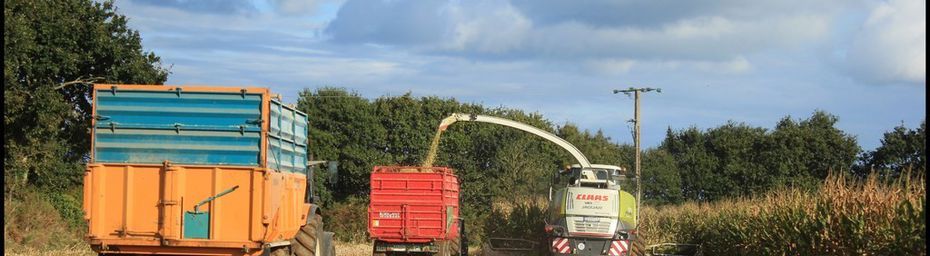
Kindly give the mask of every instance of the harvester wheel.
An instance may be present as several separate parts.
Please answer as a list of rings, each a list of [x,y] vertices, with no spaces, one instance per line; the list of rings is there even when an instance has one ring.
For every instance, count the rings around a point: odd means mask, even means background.
[[[637,238],[636,238],[632,240],[632,246],[631,255],[634,256],[644,256],[646,255],[645,248],[641,239]]]
[[[316,253],[321,252],[321,247],[322,221],[322,216],[314,213],[310,222],[302,227],[291,241],[291,250],[294,256],[320,256]]]

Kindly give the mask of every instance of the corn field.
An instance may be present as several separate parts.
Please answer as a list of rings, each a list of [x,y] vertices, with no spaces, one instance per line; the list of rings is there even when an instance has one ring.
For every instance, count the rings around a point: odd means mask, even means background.
[[[646,244],[669,242],[701,244],[705,255],[925,255],[927,251],[926,242],[925,184],[923,176],[911,178],[906,176],[893,180],[883,180],[873,174],[861,181],[839,175],[829,175],[818,191],[805,191],[797,189],[784,189],[771,192],[759,197],[734,199],[711,203],[688,203],[676,206],[643,208],[641,232]]]

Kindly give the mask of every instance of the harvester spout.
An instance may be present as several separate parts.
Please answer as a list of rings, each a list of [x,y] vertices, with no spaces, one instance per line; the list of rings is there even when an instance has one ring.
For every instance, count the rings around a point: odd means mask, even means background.
[[[446,130],[448,126],[458,121],[458,114],[453,114],[445,118],[440,122],[438,130],[441,132]]]
[[[536,135],[556,144],[569,152],[578,162],[584,168],[590,167],[591,165],[587,158],[575,147],[572,144],[557,136],[544,130],[525,124],[506,119],[496,117],[473,114],[453,113],[441,121],[435,135],[428,155],[423,165],[427,167],[431,166],[437,152],[440,137],[442,132],[446,130],[449,125],[459,121],[468,121],[489,123],[496,124],[518,129]]]

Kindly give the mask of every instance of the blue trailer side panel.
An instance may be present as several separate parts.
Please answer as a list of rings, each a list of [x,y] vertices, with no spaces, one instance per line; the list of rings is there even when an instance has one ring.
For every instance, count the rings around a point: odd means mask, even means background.
[[[122,91],[108,90],[97,90],[95,102],[97,123],[94,129],[94,162],[117,163],[161,163],[166,160],[178,164],[232,165],[258,166],[260,162],[262,95],[214,92],[185,92],[126,90]]]
[[[306,173],[307,153],[307,115],[301,112],[286,106],[278,101],[272,100],[270,104],[270,130],[268,134],[268,146],[267,163],[268,167],[282,171],[302,173]]]

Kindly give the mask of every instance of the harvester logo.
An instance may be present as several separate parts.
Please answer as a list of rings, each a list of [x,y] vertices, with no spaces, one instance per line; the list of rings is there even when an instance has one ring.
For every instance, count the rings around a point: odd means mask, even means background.
[[[400,213],[396,212],[379,212],[379,217],[383,219],[400,219]]]
[[[575,199],[579,200],[590,201],[609,201],[609,196],[605,195],[582,194],[581,194],[577,194],[575,198]]]

